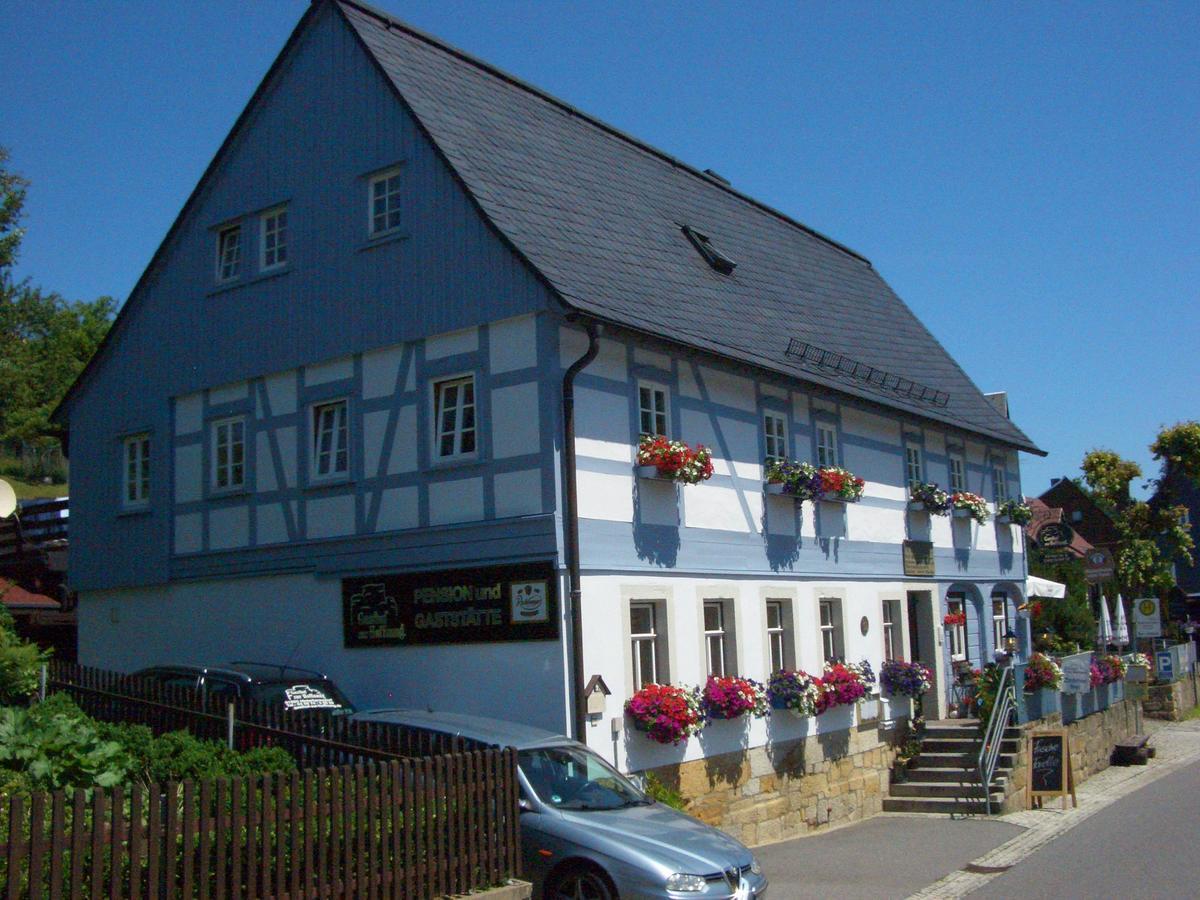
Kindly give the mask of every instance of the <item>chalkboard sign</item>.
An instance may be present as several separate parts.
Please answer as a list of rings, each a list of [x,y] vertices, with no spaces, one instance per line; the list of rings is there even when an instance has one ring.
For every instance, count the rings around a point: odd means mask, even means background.
[[[1064,809],[1068,792],[1076,805],[1068,737],[1066,730],[1037,731],[1030,735],[1028,741],[1028,764],[1029,768],[1028,807],[1032,808],[1036,799],[1040,807],[1042,798],[1062,796]]]

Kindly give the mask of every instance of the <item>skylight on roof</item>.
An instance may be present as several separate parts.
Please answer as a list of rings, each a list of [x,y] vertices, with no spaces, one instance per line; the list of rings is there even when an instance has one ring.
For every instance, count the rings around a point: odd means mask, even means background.
[[[732,273],[737,264],[730,258],[715,247],[711,242],[708,236],[704,235],[687,225],[683,225],[682,230],[684,234],[708,264],[721,273],[727,275]]]

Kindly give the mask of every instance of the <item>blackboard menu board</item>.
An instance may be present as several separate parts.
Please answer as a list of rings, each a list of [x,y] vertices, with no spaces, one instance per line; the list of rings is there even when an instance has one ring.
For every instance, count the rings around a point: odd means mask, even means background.
[[[1066,789],[1066,736],[1060,732],[1050,734],[1036,734],[1030,737],[1030,790],[1034,793],[1064,793]]]

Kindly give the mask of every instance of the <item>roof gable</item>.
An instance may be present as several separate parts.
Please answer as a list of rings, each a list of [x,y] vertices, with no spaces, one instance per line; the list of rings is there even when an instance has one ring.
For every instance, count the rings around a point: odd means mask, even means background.
[[[986,399],[956,362],[863,257],[722,183],[530,86],[360,3],[339,0],[338,6],[402,98],[493,224],[569,305],[604,320],[853,395],[923,418],[952,425],[1036,453],[1042,452]],[[730,272],[717,271],[698,254],[683,231],[685,226],[709,237],[738,266]],[[851,362],[838,368],[786,352],[794,339]]]

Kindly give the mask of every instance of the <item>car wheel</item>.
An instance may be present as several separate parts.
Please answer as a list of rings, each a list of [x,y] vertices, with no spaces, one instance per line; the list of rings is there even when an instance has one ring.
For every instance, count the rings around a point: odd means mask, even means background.
[[[579,865],[568,868],[555,877],[545,890],[545,900],[617,900],[618,896],[605,874],[597,868]]]

